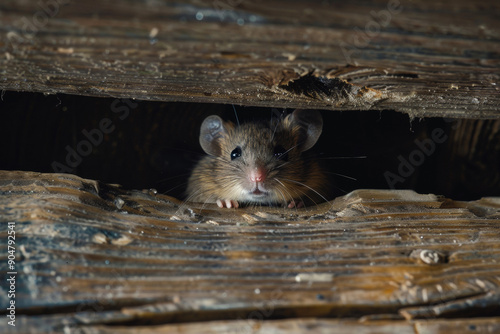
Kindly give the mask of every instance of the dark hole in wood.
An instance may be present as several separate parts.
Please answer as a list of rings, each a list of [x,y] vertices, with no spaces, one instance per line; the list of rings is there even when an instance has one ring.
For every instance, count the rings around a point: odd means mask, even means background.
[[[319,77],[315,76],[311,73],[310,73],[297,79],[289,82],[287,84],[281,85],[279,87],[296,94],[302,94],[309,97],[318,98],[324,96],[341,98],[345,98],[352,94],[353,86],[349,84],[345,81],[337,78],[329,79],[325,77]]]
[[[6,92],[0,102],[1,123],[0,130],[3,145],[0,169],[51,172],[60,169],[84,177],[122,185],[126,188],[154,188],[163,193],[182,198],[190,169],[203,153],[198,142],[199,126],[206,116],[216,114],[236,122],[232,105],[128,101],[136,105],[123,120],[120,108],[128,107],[123,100],[64,95]],[[412,120],[406,115],[392,111],[323,111],[324,125],[323,133],[313,151],[327,166],[335,183],[337,196],[359,188],[400,189],[413,189],[421,193],[434,193],[456,199],[471,200],[500,193],[500,134],[498,130],[498,120],[453,120],[434,118]],[[266,119],[284,110],[235,106],[241,122],[257,118]],[[307,76],[288,87],[299,93],[313,86],[321,92],[336,84],[329,81],[325,83]],[[99,130],[104,118],[109,120],[108,133],[102,133],[102,138],[93,131]]]

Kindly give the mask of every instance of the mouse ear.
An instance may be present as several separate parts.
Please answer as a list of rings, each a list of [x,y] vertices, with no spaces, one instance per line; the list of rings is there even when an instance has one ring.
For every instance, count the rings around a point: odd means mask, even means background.
[[[202,148],[207,154],[215,156],[220,155],[221,148],[220,145],[220,140],[227,132],[223,121],[220,117],[215,115],[211,115],[204,120],[201,126],[200,133],[199,141]]]
[[[288,116],[292,124],[300,126],[303,131],[301,135],[301,150],[305,151],[313,147],[322,133],[323,122],[321,114],[316,110],[308,110],[296,109],[292,114]]]

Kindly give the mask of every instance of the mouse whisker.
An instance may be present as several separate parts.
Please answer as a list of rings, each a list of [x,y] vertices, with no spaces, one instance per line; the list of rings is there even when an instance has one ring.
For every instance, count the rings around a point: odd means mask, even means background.
[[[348,193],[349,192],[339,187],[334,184],[332,184],[333,187],[345,194],[346,194]]]
[[[177,185],[167,190],[162,192],[162,194],[167,195],[168,195],[168,193],[174,190],[180,188],[178,187],[182,187],[188,184],[188,182],[184,182],[182,183]]]
[[[307,188],[315,193],[323,199],[323,200],[328,201],[322,194],[317,191],[306,184],[304,183],[289,179],[282,178],[284,180],[298,184]]]
[[[285,197],[284,208],[285,206],[286,208],[290,201],[294,201],[294,197],[284,183],[279,180],[280,179],[274,178],[274,180],[278,182],[282,187],[283,189],[290,198],[290,200],[286,200],[286,198]],[[294,190],[295,195],[302,201],[302,199],[300,195],[295,191]],[[297,208],[295,205],[295,210],[297,210]]]
[[[351,177],[347,175],[342,174],[333,172],[326,172],[326,173],[342,177],[348,179],[355,181],[359,181],[356,178],[352,177]]]
[[[279,126],[281,122],[277,121],[271,136],[271,141],[275,140],[274,139],[274,137]]]
[[[291,162],[286,161],[284,162],[280,165],[273,168],[275,170],[279,169],[289,164]]]
[[[303,195],[304,195],[308,198],[316,205],[318,204],[315,200],[304,191],[299,189],[297,189],[294,191],[298,198],[299,199],[304,203],[302,196],[297,192],[299,192]]]
[[[201,212],[205,209],[206,205],[210,203],[214,203],[216,200],[215,196],[211,195],[209,196],[203,201],[200,211]]]
[[[183,202],[183,203],[190,202],[192,202],[190,201],[202,192],[202,191],[203,190],[199,189],[190,194],[189,195]]]
[[[287,202],[285,195],[280,189],[278,186],[276,189],[279,193],[283,199],[284,201],[284,206],[286,206]],[[284,186],[283,187],[286,192],[286,188],[282,182],[275,178],[274,180],[275,180],[280,184],[282,185],[280,186]]]
[[[301,194],[304,195],[311,200],[312,203],[317,204],[305,191],[299,189],[295,189],[294,192],[296,194],[296,198],[298,198],[299,202],[295,202],[295,198],[291,200],[294,202],[294,206],[297,211],[298,205],[298,203],[302,202],[305,207],[305,202],[302,197]]]
[[[237,123],[237,124],[239,128],[240,124],[236,109],[233,103],[232,106],[235,114],[235,116]]]
[[[269,123],[269,132],[271,140],[272,140],[273,136],[272,132],[273,118],[273,110],[271,110],[271,115]]]
[[[175,215],[183,216],[184,215],[183,213],[184,209],[188,207],[188,203],[192,201],[190,200],[195,197],[200,193],[201,193],[201,190],[196,190],[196,191],[189,195],[182,203],[178,208],[176,212],[175,211]]]
[[[314,205],[318,205],[318,204],[312,197],[307,194],[307,192],[301,190],[297,190],[299,191],[308,198],[309,198]],[[301,196],[299,194],[299,200],[300,198],[302,202],[303,201]]]
[[[298,144],[293,146],[292,147],[284,152],[283,152],[281,156],[285,156],[284,155],[289,152],[295,148],[299,146]]]
[[[215,168],[217,168],[222,171],[226,171],[228,167],[234,170],[240,170],[242,169],[238,166],[230,164],[227,163],[226,159],[225,159],[222,157],[213,157],[213,158],[221,163],[221,165],[216,165]]]

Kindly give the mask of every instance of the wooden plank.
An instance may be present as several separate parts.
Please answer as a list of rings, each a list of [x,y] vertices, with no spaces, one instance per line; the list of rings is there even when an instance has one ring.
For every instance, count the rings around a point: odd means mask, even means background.
[[[29,172],[3,171],[0,175],[0,240],[7,240],[7,222],[14,222],[16,235],[16,309],[20,324],[54,330],[65,324],[72,328],[96,328],[105,334],[104,325],[162,326],[166,324],[222,320],[257,319],[267,326],[268,320],[279,319],[329,318],[387,320],[386,333],[394,326],[409,330],[408,324],[421,323],[419,319],[447,317],[470,318],[471,324],[483,327],[483,320],[477,317],[492,316],[491,325],[498,327],[498,293],[500,282],[500,198],[487,198],[473,202],[463,202],[407,191],[359,190],[316,207],[292,210],[283,208],[253,207],[235,210],[221,210],[212,205],[200,206],[158,194],[154,190],[132,191],[67,174],[45,174]],[[315,325],[326,330],[343,324],[318,321]],[[437,332],[452,325],[426,325],[422,327]],[[1,271],[6,271],[7,254],[0,254]],[[1,305],[8,305],[7,294],[0,294]],[[0,326],[2,331],[10,328],[4,321]]]
[[[56,0],[28,1],[6,0],[0,6],[2,24],[0,28],[0,89],[7,90],[129,98],[147,100],[228,103],[254,106],[351,110],[378,110],[391,109],[407,113],[412,117],[433,116],[479,118],[495,118],[499,117],[500,37],[499,2],[492,0],[476,3],[468,1],[421,0],[412,2],[400,0],[310,2],[273,0],[269,1],[186,1],[181,4],[155,1],[86,1]]]
[[[351,319],[342,320],[334,319],[324,319],[304,318],[302,319],[291,319],[262,321],[258,319],[243,319],[239,320],[173,324],[150,326],[109,326],[81,324],[77,325],[67,323],[57,328],[64,332],[75,333],[92,333],[96,334],[121,333],[147,334],[152,333],[168,333],[197,334],[201,333],[212,334],[231,334],[235,333],[254,334],[271,334],[318,333],[333,333],[346,334],[357,333],[361,334],[368,333],[380,333],[421,334],[434,333],[438,334],[459,333],[497,333],[500,329],[500,318],[480,318],[463,320],[457,319],[438,319],[422,320],[411,323],[399,320],[358,321]],[[53,328],[46,329],[42,325],[49,323],[48,319],[61,325],[62,320],[56,316],[46,316],[42,317],[20,317],[20,327],[35,330],[39,332],[49,331]]]

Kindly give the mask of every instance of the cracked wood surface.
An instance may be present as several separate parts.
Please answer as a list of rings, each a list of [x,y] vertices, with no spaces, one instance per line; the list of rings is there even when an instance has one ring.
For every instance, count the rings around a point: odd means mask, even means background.
[[[500,198],[491,197],[469,202],[459,202],[429,194],[418,194],[412,191],[358,190],[320,206],[303,209],[259,207],[234,210],[222,210],[213,205],[185,203],[151,190],[129,190],[67,174],[44,174],[31,172],[1,171],[0,176],[0,239],[7,240],[7,221],[15,222],[17,255],[17,329],[24,332],[133,333],[163,332],[170,333],[230,333],[302,333],[312,328],[319,332],[351,333],[356,332],[446,333],[468,330],[495,333],[500,327],[500,243]],[[0,325],[2,334],[13,330],[4,320]],[[7,256],[3,253],[0,267],[5,272]],[[8,301],[5,291],[0,296],[2,306]]]
[[[407,113],[413,117],[429,116],[483,118],[499,117],[500,49],[500,2],[493,0],[480,2],[432,0],[407,1],[400,0],[308,2],[270,0],[205,1],[193,0],[180,3],[153,1],[84,1],[60,0],[56,2],[7,0],[0,3],[0,89],[7,90],[129,98],[146,100],[228,103],[253,106],[323,109],[358,110],[379,110],[390,109]]]

